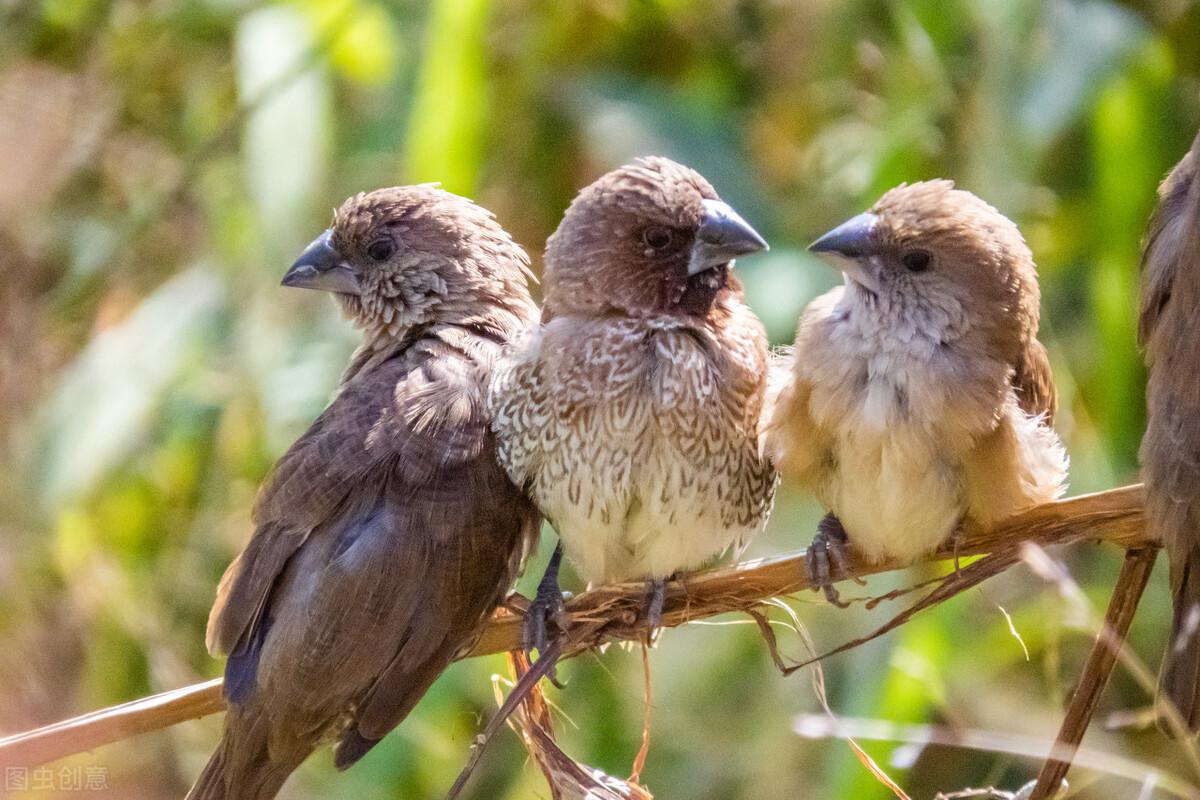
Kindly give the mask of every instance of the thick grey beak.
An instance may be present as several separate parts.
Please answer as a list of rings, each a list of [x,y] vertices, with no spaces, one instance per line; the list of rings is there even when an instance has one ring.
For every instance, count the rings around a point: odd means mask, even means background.
[[[878,244],[874,234],[879,221],[876,215],[866,212],[856,216],[836,227],[813,242],[807,249],[841,271],[848,277],[873,292],[879,292],[879,279]]]
[[[727,263],[739,256],[770,249],[765,239],[756,231],[730,206],[722,201],[704,199],[704,215],[693,245],[688,265],[689,276]]]
[[[850,258],[859,258],[871,255],[875,252],[874,247],[874,233],[878,220],[877,216],[868,212],[856,216],[836,227],[813,242],[809,247],[809,251],[818,254],[830,253]]]
[[[290,287],[313,289],[352,295],[359,295],[361,291],[358,271],[351,265],[345,262],[331,243],[332,232],[327,230],[307,247],[283,277],[282,285]]]

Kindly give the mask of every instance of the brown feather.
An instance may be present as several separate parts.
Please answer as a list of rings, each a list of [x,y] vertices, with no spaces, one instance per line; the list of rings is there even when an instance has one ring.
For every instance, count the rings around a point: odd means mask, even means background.
[[[273,797],[291,771],[322,741],[340,737],[336,764],[347,768],[405,717],[445,667],[473,641],[514,580],[541,521],[536,511],[498,465],[483,391],[502,344],[531,326],[537,314],[524,285],[527,258],[482,208],[429,187],[403,187],[355,197],[339,210],[333,234],[340,252],[364,273],[364,295],[341,300],[368,335],[329,407],[280,460],[258,498],[255,536],[224,576],[211,616],[208,639],[213,652],[230,652],[225,687],[231,705],[222,742],[191,798]],[[388,265],[368,263],[359,251],[384,230],[401,230],[405,245]]]
[[[1175,706],[1191,733],[1200,730],[1200,496],[1200,359],[1195,351],[1200,322],[1200,134],[1191,149],[1165,179],[1159,190],[1159,203],[1151,219],[1143,250],[1141,311],[1139,333],[1148,364],[1147,427],[1140,453],[1146,490],[1149,523],[1168,552],[1173,598],[1173,624],[1160,678],[1160,695]]]
[[[1023,349],[1014,367],[1012,383],[1017,395],[1018,404],[1023,411],[1032,416],[1042,415],[1047,426],[1053,426],[1057,409],[1057,395],[1048,354],[1044,346],[1037,338],[1030,338]]]
[[[1170,299],[1175,276],[1179,268],[1181,250],[1196,201],[1193,187],[1200,157],[1200,134],[1191,149],[1169,173],[1159,188],[1158,194],[1159,200],[1150,219],[1142,250],[1142,289],[1138,332],[1139,342],[1147,348],[1160,317]],[[1148,352],[1147,357],[1153,359],[1153,354]]]

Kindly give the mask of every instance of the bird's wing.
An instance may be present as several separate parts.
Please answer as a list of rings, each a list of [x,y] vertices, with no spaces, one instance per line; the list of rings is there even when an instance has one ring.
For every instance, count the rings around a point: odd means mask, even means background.
[[[208,624],[207,645],[213,655],[230,653],[261,613],[269,592],[289,560],[314,530],[328,522],[334,509],[345,501],[353,485],[374,471],[380,460],[387,457],[387,447],[370,447],[370,435],[390,408],[390,386],[405,378],[412,366],[404,360],[393,360],[366,378],[347,385],[304,435],[294,443],[276,465],[261,489],[255,511],[256,529],[248,545],[227,570],[220,583]]]
[[[1158,190],[1159,201],[1150,220],[1143,244],[1141,265],[1142,273],[1141,300],[1138,334],[1140,345],[1148,348],[1159,319],[1170,299],[1180,258],[1181,243],[1191,227],[1194,239],[1196,222],[1186,212],[1190,189],[1196,180],[1198,164],[1200,160],[1200,134],[1191,149],[1168,175]],[[1148,356],[1153,360],[1154,353],[1148,350]]]
[[[832,434],[813,417],[811,406],[814,382],[811,370],[836,357],[830,347],[833,338],[830,327],[834,309],[844,290],[838,287],[810,302],[800,317],[794,344],[773,355],[768,366],[769,371],[764,432],[765,449],[778,470],[789,480],[811,489],[815,487],[827,469],[833,441]]]
[[[514,483],[526,487],[533,481],[547,450],[555,446],[566,431],[552,413],[552,393],[543,367],[538,360],[544,330],[538,329],[527,340],[511,344],[494,370],[487,394],[487,401],[492,427],[497,437],[497,459]]]
[[[1192,732],[1200,728],[1200,651],[1194,621],[1200,599],[1200,383],[1196,346],[1200,306],[1200,134],[1189,151],[1159,187],[1159,198],[1143,244],[1139,341],[1144,348],[1148,371],[1147,394],[1147,427],[1139,453],[1146,490],[1146,510],[1150,528],[1163,542],[1169,557],[1173,607],[1172,630],[1160,677],[1160,692],[1175,706]]]
[[[1027,414],[1034,416],[1042,415],[1046,425],[1052,426],[1057,409],[1057,398],[1049,358],[1045,347],[1035,338],[1031,338],[1015,363],[1012,381],[1020,408]]]
[[[647,404],[634,401],[647,378],[650,361],[640,350],[647,345],[646,332],[633,320],[580,323],[564,316],[539,329],[530,339],[513,347],[496,369],[488,395],[493,427],[497,434],[499,460],[515,483],[525,486],[538,481],[549,483],[586,481],[579,470],[569,471],[565,465],[587,453],[607,452],[594,447],[596,437],[604,437],[606,445],[631,440],[645,426],[650,409]],[[578,486],[569,492],[577,496]]]
[[[514,579],[529,539],[537,533],[537,515],[496,464],[482,396],[481,373],[471,360],[441,351],[436,344],[430,352],[418,347],[349,384],[308,433],[283,457],[258,506],[260,529],[225,581],[211,621],[213,643],[231,650],[226,693],[236,701],[261,686],[269,687],[278,727],[292,730],[329,723],[328,717],[354,705],[356,724],[348,735],[367,745],[349,749],[354,760],[404,716],[446,665],[465,646]],[[289,714],[302,716],[300,722],[284,723]]]

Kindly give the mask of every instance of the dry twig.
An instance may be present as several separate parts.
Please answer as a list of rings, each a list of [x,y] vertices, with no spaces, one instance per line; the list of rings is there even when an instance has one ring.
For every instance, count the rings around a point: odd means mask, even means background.
[[[1157,555],[1157,547],[1128,550],[1104,619],[1071,700],[1052,751],[1054,755],[1045,762],[1028,800],[1047,800],[1057,793],[1069,769],[1075,753],[1091,720],[1127,635],[1139,602],[1151,574]]]
[[[623,780],[607,775],[601,771],[575,761],[558,746],[554,733],[549,704],[543,695],[540,684],[536,684],[509,721],[510,727],[514,728],[546,778],[553,800],[653,800],[651,794],[633,779]],[[510,667],[518,685],[530,669],[529,660],[523,652],[515,651],[509,654]],[[503,696],[497,687],[497,702],[503,706]]]
[[[34,766],[223,710],[220,680],[176,690],[93,713],[0,740],[0,765]],[[1142,486],[1134,485],[1046,504],[1015,516],[990,531],[933,554],[929,562],[991,552],[1019,541],[1032,541],[1042,545],[1062,545],[1085,540],[1108,541],[1127,549],[1152,544],[1144,530]],[[754,609],[772,598],[790,595],[809,588],[804,551],[696,573],[669,585],[661,623],[668,628],[724,613]],[[611,640],[637,641],[645,633],[637,615],[644,600],[643,583],[604,586],[573,598],[566,606],[570,623],[589,634],[573,639],[562,655],[567,658]],[[493,619],[468,657],[512,651],[520,646],[522,616],[503,609]],[[894,570],[907,565],[866,563],[851,557],[847,579]]]

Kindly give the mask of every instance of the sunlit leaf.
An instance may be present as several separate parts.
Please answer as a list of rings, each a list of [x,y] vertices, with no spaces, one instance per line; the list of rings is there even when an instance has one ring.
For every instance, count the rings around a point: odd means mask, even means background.
[[[434,0],[430,5],[430,15],[405,149],[407,177],[411,182],[438,181],[448,190],[469,195],[473,192],[482,156],[483,127],[487,112],[488,94],[486,75],[486,35],[491,0]]]
[[[400,57],[400,45],[397,31],[387,10],[382,4],[365,0],[302,0],[301,6],[313,21],[315,29],[320,36],[334,34],[329,49],[329,63],[341,74],[361,84],[377,85],[385,82],[393,75]]]
[[[1126,463],[1132,464],[1141,432],[1143,393],[1141,386],[1142,362],[1135,341],[1139,245],[1160,176],[1155,145],[1159,133],[1153,100],[1164,95],[1170,73],[1162,68],[1160,50],[1152,45],[1144,49],[1136,70],[1111,80],[1102,91],[1096,105],[1093,122],[1096,199],[1093,234],[1096,257],[1090,275],[1099,345],[1095,376],[1102,403],[1092,403],[1107,430],[1111,451]]]

